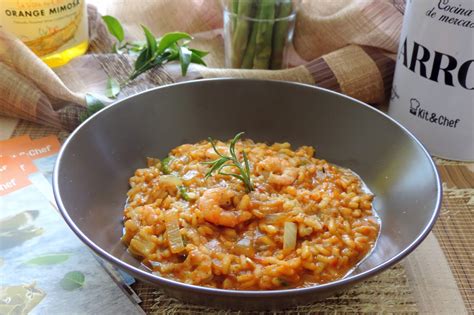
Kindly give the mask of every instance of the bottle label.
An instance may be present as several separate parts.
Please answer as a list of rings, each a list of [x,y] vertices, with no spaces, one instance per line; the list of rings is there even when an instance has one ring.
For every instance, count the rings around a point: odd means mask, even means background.
[[[44,57],[53,53],[62,51],[75,46],[83,42],[88,39],[88,29],[85,0],[2,0],[0,3],[0,28],[5,29],[21,39],[32,51],[39,56]]]
[[[430,1],[407,1],[400,42],[389,110],[389,114],[415,134],[433,155],[456,160],[474,160],[474,15],[474,2],[470,0],[434,0]]]

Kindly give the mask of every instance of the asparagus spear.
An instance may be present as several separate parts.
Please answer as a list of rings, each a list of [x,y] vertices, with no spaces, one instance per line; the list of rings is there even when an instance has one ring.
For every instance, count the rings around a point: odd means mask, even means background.
[[[235,23],[235,27],[234,31],[232,35],[232,52],[231,61],[232,67],[236,68],[240,68],[242,60],[247,44],[250,26],[250,22],[246,19],[241,17],[251,17],[252,11],[252,1],[246,0],[241,0],[238,4],[238,16]]]
[[[244,59],[243,59],[241,68],[244,69],[252,69],[253,67],[253,58],[255,55],[255,42],[257,38],[258,27],[257,22],[253,22],[252,33],[250,36],[249,42],[245,51]]]
[[[235,29],[237,17],[236,17],[238,13],[238,8],[239,0],[231,0],[231,7],[230,7],[232,15],[231,16],[231,32],[233,33]]]
[[[284,49],[286,43],[288,30],[290,22],[287,19],[276,22],[274,27],[273,34],[272,52],[271,65],[271,69],[281,69],[282,65]],[[292,10],[292,4],[291,0],[279,0],[281,1],[278,9],[278,13],[276,14],[276,18],[283,18],[287,17],[291,14]]]
[[[251,34],[243,59],[242,63],[241,68],[246,69],[252,69],[253,67],[253,61],[255,53],[256,43],[256,39],[258,31],[258,23],[260,22],[253,22]],[[257,10],[256,17],[260,16],[261,14],[261,6],[259,6]]]
[[[273,21],[259,21],[257,28],[258,28],[256,37],[255,46],[255,54],[253,62],[253,68],[258,69],[268,69],[269,67],[272,49],[272,45]],[[261,0],[259,4],[260,4],[260,14],[256,17],[259,19],[270,20],[274,19],[275,15],[275,6],[276,0]]]

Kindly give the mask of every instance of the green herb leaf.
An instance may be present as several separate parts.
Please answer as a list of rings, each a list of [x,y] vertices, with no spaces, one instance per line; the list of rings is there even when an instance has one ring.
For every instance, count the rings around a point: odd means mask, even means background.
[[[99,106],[105,107],[105,106],[102,101],[98,99],[98,98],[91,94],[86,94],[86,103],[88,107],[101,107]]]
[[[158,45],[157,52],[159,54],[161,54],[168,48],[173,44],[183,39],[191,40],[192,38],[189,34],[181,32],[171,32],[173,33],[168,33],[163,36],[160,40]]]
[[[150,53],[149,49],[145,48],[140,54],[137,59],[135,63],[135,68],[133,72],[128,79],[132,80],[139,76],[141,74],[145,72],[153,67],[153,65],[151,64],[154,60],[149,57]]]
[[[171,168],[170,170],[169,165],[172,159],[173,158],[168,156],[162,160],[161,167],[162,172],[167,175],[171,173]]]
[[[142,50],[135,63],[135,68],[133,72],[128,79],[132,80],[139,76],[139,75],[156,66],[161,64],[165,61],[167,56],[163,55],[156,54],[157,48],[157,44],[156,40],[154,36],[146,27],[142,25],[145,34],[146,40],[146,47]]]
[[[38,256],[25,262],[25,264],[30,265],[52,265],[61,263],[65,261],[69,258],[70,254],[68,253],[54,253],[50,254],[47,254]]]
[[[140,40],[135,40],[137,41],[132,41],[129,43],[128,44],[131,48],[138,49],[142,49],[144,48],[146,43],[145,42]]]
[[[154,60],[150,63],[149,68],[150,69],[157,66],[161,65],[169,61],[169,54],[166,52],[161,55],[160,55]]]
[[[241,133],[236,134],[230,144],[229,149],[230,152],[232,156],[236,156],[235,149],[235,145],[236,143],[240,138],[243,134],[243,132],[239,132]]]
[[[81,123],[98,111],[105,107],[105,106],[101,101],[91,94],[86,94],[86,101],[87,107],[86,111],[79,116],[79,120]]]
[[[130,75],[129,80],[133,80],[134,79],[143,73],[157,66],[161,65],[167,61],[167,57],[168,57],[167,53],[162,54],[164,55],[159,56],[154,59],[150,59],[146,60],[140,68],[136,68],[132,74]],[[146,53],[147,48],[142,52]]]
[[[224,175],[231,176],[236,178],[244,182],[245,184],[245,178],[242,176],[237,174],[224,172],[223,171],[219,171],[219,174]]]
[[[167,54],[168,52],[167,59],[168,61],[177,60],[179,59],[179,52],[180,48],[177,43],[174,43],[168,47],[165,51]]]
[[[83,287],[85,280],[85,276],[82,272],[78,271],[74,271],[66,273],[60,282],[60,286],[65,290],[70,291]]]
[[[146,64],[148,60],[148,49],[146,48],[144,49],[143,49],[137,58],[134,65],[136,71],[137,70],[143,68]]]
[[[219,155],[219,156],[224,158],[225,156],[223,155],[218,151],[216,146],[212,138],[210,137],[209,136],[208,140],[211,144],[216,154]]]
[[[105,95],[110,98],[116,98],[117,96],[120,92],[120,85],[116,79],[109,77],[107,81],[107,83]]]
[[[128,43],[127,46],[129,54],[134,55],[138,55],[145,49],[146,45],[144,42],[140,41],[133,41],[135,42]]]
[[[182,76],[185,76],[187,72],[189,66],[191,62],[191,59],[192,53],[188,48],[184,46],[180,46],[179,49],[179,58],[181,66],[181,70]]]
[[[191,62],[196,64],[200,64],[206,66],[207,66],[207,65],[201,57],[193,53],[191,57]]]
[[[120,23],[117,19],[109,15],[107,15],[102,17],[102,18],[106,25],[110,34],[114,36],[121,43],[124,39],[124,32],[123,28]]]
[[[226,162],[230,161],[230,159],[226,157],[223,157],[221,158],[209,163],[204,162],[205,164],[209,164],[212,165],[208,172],[206,173],[205,178],[206,179],[210,177],[214,172],[218,171],[224,167]]]
[[[195,55],[202,58],[209,54],[209,52],[199,50],[191,48],[189,49],[192,51],[193,55]]]
[[[246,152],[244,150],[243,152],[243,156],[245,167],[246,172],[249,174],[250,174],[250,168],[249,163]]]
[[[178,185],[178,189],[182,198],[186,201],[189,201],[190,199],[188,194],[187,191],[186,187],[184,185],[180,185],[179,187]]]
[[[146,39],[148,51],[148,57],[150,58],[154,57],[155,53],[157,50],[157,44],[156,40],[154,36],[146,27],[142,25],[142,28],[144,31]]]
[[[218,151],[216,146],[213,140],[210,137],[209,140],[215,152],[220,158],[213,161],[203,163],[211,166],[209,170],[206,174],[205,179],[206,179],[214,173],[216,172],[219,174],[233,177],[238,179],[242,181],[246,188],[247,192],[254,190],[254,187],[250,175],[250,168],[247,156],[245,152],[243,152],[244,166],[239,160],[235,148],[236,144],[244,133],[240,131],[231,141],[229,147],[229,151],[231,156],[226,156],[222,154]],[[224,172],[224,168],[233,166],[237,168],[239,174]]]

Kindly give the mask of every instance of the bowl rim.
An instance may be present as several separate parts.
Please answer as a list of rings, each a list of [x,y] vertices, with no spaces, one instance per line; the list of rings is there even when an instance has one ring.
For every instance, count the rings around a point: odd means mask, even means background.
[[[79,239],[103,259],[144,280],[159,286],[163,285],[182,290],[199,292],[214,295],[236,297],[275,297],[292,295],[297,296],[321,291],[332,290],[362,281],[387,269],[406,257],[425,239],[433,227],[440,212],[442,196],[442,184],[437,168],[430,154],[421,142],[406,128],[387,114],[357,99],[331,90],[308,84],[295,82],[272,80],[229,78],[210,78],[176,83],[152,88],[124,98],[115,102],[95,113],[75,129],[64,142],[58,154],[53,173],[53,193],[60,212],[66,222]],[[318,284],[307,287],[276,290],[233,290],[214,288],[184,283],[156,275],[152,273],[133,266],[114,256],[103,249],[86,236],[72,220],[62,201],[58,184],[60,167],[62,158],[69,144],[77,133],[95,118],[115,106],[126,102],[130,99],[146,93],[151,93],[157,90],[172,88],[176,86],[196,85],[216,82],[219,81],[241,81],[251,84],[250,82],[272,82],[272,84],[292,85],[294,86],[313,89],[339,97],[348,99],[389,120],[400,128],[421,148],[424,154],[428,159],[436,180],[436,190],[437,194],[435,208],[428,222],[419,235],[403,250],[388,260],[372,268],[355,275],[351,275],[341,279],[323,284]]]

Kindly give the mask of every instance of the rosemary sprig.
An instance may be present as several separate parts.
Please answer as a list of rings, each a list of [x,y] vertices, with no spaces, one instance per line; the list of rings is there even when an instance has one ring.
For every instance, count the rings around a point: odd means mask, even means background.
[[[209,137],[208,139],[212,146],[215,152],[219,157],[215,160],[203,163],[211,166],[209,170],[206,174],[205,179],[209,178],[213,173],[217,172],[218,174],[230,176],[234,177],[240,180],[244,183],[247,192],[253,191],[254,189],[252,181],[250,175],[250,169],[248,159],[245,151],[242,151],[243,159],[243,165],[239,160],[237,154],[235,150],[235,146],[244,132],[240,132],[234,137],[230,143],[229,150],[231,156],[227,156],[220,153],[216,147],[213,139]],[[235,166],[238,170],[240,174],[229,173],[224,171],[224,168]]]

